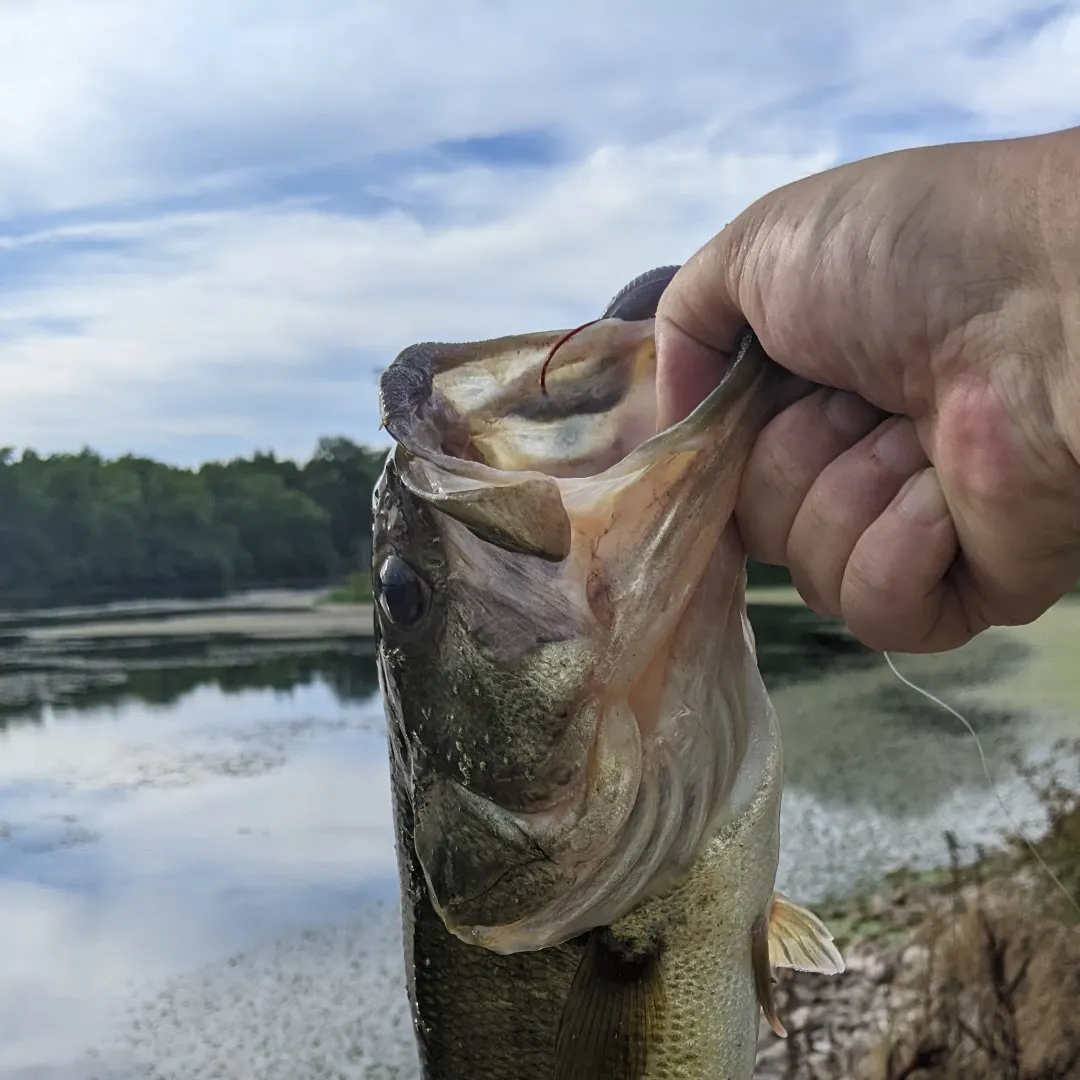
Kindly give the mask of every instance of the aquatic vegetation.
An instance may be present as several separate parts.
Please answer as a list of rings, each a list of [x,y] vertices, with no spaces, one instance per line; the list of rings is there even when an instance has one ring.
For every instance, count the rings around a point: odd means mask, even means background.
[[[757,1080],[982,1080],[1077,1080],[1080,1071],[1080,922],[1077,911],[1050,879],[1051,873],[1080,901],[1080,744],[1060,743],[1048,765],[1014,762],[1046,809],[1047,829],[1031,850],[1021,837],[1006,836],[1004,848],[963,860],[959,844],[950,838],[951,866],[927,872],[902,871],[889,875],[879,891],[820,908],[844,951],[848,971],[834,980],[805,977],[796,982],[780,971],[776,996],[790,1022],[788,1043],[767,1048],[759,1058]]]

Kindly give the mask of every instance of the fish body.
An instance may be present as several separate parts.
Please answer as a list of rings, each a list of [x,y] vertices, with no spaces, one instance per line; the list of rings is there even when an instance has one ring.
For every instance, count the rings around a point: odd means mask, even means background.
[[[409,992],[426,1080],[648,1080],[675,1077],[742,1079],[752,1076],[760,1008],[781,1033],[772,1000],[772,964],[835,972],[843,964],[822,924],[775,892],[783,757],[778,723],[758,671],[744,597],[745,557],[731,519],[743,467],[754,440],[783,399],[782,375],[746,333],[730,370],[690,418],[657,433],[653,313],[674,267],[632,281],[598,320],[567,340],[563,332],[406,349],[384,374],[380,390],[384,424],[396,442],[376,489],[373,559],[378,664],[388,721]]]

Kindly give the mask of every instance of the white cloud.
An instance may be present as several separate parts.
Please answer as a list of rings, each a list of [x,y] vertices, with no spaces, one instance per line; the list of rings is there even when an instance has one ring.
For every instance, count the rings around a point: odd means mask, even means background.
[[[530,183],[515,203],[493,175],[438,178],[438,200],[475,210],[470,223],[425,228],[399,211],[364,219],[297,205],[157,218],[142,229],[126,222],[94,229],[95,239],[123,238],[122,249],[63,258],[52,281],[8,296],[0,313],[0,326],[26,327],[0,350],[0,373],[6,388],[0,404],[0,427],[7,442],[69,445],[73,429],[98,426],[97,444],[113,448],[224,433],[243,420],[246,397],[276,392],[284,412],[306,382],[352,383],[354,431],[370,439],[376,425],[372,368],[413,340],[485,336],[586,318],[640,268],[684,258],[701,239],[701,223],[729,217],[758,192],[830,163],[831,154],[742,158],[674,140],[637,149],[602,148],[583,162]],[[320,427],[315,421],[286,452],[305,453]],[[192,396],[205,411],[196,422],[176,408]],[[312,370],[325,355],[337,358],[332,370]],[[205,392],[204,379],[223,391],[217,400]],[[494,215],[484,210],[493,188]]]
[[[187,460],[264,445],[303,455],[318,433],[336,430],[376,440],[372,370],[411,340],[473,337],[570,323],[593,313],[619,285],[650,265],[683,259],[750,201],[770,188],[845,157],[917,142],[1039,130],[1080,120],[1080,3],[1064,4],[1048,27],[1020,0],[917,0],[904,5],[673,2],[456,4],[404,0],[371,4],[105,0],[27,0],[0,9],[0,101],[13,102],[0,121],[0,442],[66,449],[88,442],[112,452],[130,448]],[[561,156],[554,161],[434,163],[426,151],[440,142],[534,130],[549,131]],[[311,169],[345,166],[329,180]]]

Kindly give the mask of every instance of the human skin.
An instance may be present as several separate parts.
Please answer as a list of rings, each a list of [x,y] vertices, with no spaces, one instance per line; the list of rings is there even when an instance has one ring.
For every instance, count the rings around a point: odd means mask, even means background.
[[[1027,138],[910,149],[842,166],[775,190],[752,205],[690,259],[666,289],[656,318],[661,424],[680,420],[716,384],[741,327],[749,323],[777,363],[820,386],[781,413],[759,438],[742,484],[736,519],[751,558],[789,566],[796,586],[811,608],[843,618],[857,637],[872,648],[911,652],[943,651],[959,646],[989,626],[1026,624],[1040,615],[1080,578],[1080,128]]]

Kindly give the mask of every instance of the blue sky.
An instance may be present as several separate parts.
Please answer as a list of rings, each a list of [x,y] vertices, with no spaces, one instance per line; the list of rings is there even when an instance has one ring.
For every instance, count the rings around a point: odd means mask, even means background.
[[[752,200],[777,185],[848,159],[920,143],[1032,133],[1080,123],[1080,1],[1039,5],[1007,0],[909,0],[904,5],[847,1],[555,0],[365,0],[11,0],[0,15],[0,445],[144,453],[185,464],[262,448],[306,458],[319,434],[339,433],[377,445],[377,372],[405,345],[424,339],[461,340],[571,325],[592,316],[625,281],[653,265],[682,261]]]

